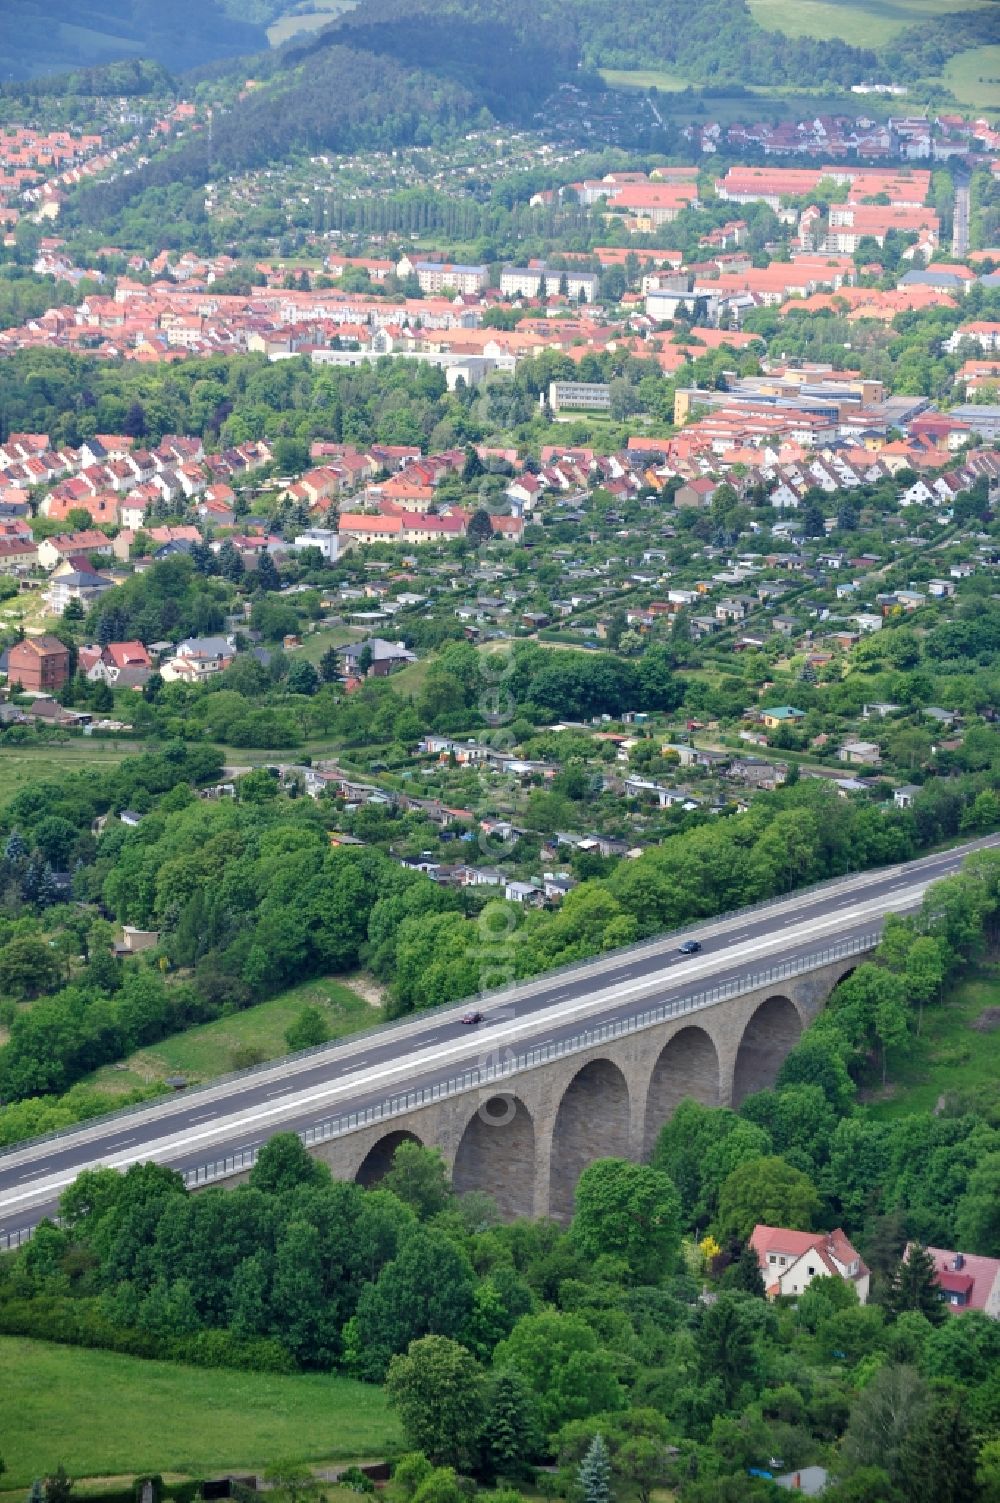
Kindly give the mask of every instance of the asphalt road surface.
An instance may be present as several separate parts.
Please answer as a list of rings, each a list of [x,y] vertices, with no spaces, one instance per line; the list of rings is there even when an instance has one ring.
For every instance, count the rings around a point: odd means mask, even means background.
[[[957,870],[969,851],[1000,845],[998,835],[909,863],[843,878],[766,906],[746,910],[573,969],[393,1025],[213,1085],[172,1096],[124,1117],[86,1124],[52,1141],[25,1145],[0,1155],[0,1237],[25,1229],[55,1209],[59,1194],[83,1168],[153,1159],[183,1171],[257,1145],[276,1132],[309,1128],[329,1117],[378,1105],[390,1096],[436,1083],[517,1050],[571,1038],[582,1031],[792,960],[819,954],[831,944],[877,931],[886,914],[915,908],[928,884]],[[679,937],[699,939],[702,949],[691,957],[678,954]],[[483,1012],[483,1022],[471,1028],[460,1020],[471,1005]]]

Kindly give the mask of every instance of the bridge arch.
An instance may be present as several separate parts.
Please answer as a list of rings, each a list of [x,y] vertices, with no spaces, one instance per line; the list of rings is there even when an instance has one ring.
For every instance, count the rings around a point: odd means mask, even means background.
[[[711,1035],[700,1027],[686,1026],[672,1036],[661,1051],[654,1066],[647,1093],[644,1129],[644,1153],[647,1158],[652,1151],[660,1129],[671,1116],[681,1101],[689,1097],[708,1106],[718,1106],[720,1099],[720,1063],[717,1049]]]
[[[794,1004],[787,996],[776,994],[766,998],[757,1008],[746,1024],[736,1058],[733,1081],[732,1104],[736,1108],[750,1095],[773,1086],[784,1058],[798,1042],[802,1033],[802,1020]]]
[[[563,1092],[555,1119],[551,1150],[549,1211],[556,1219],[569,1220],[573,1215],[575,1187],[582,1171],[594,1160],[607,1157],[629,1157],[630,1101],[628,1084],[622,1070],[609,1059],[598,1057],[578,1070]]]
[[[355,1182],[365,1188],[371,1188],[382,1180],[391,1167],[396,1150],[404,1143],[411,1142],[424,1147],[422,1140],[413,1131],[403,1130],[395,1130],[378,1139],[369,1150],[354,1176]]]
[[[522,1100],[510,1093],[500,1093],[484,1101],[470,1119],[462,1135],[456,1155],[453,1174],[453,1188],[460,1194],[475,1190],[485,1192],[493,1198],[504,1217],[531,1216],[534,1209],[535,1170],[535,1131],[533,1118]]]

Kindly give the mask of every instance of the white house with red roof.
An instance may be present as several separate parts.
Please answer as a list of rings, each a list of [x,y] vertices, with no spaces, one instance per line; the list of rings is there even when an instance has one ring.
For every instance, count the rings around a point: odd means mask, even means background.
[[[106,534],[95,529],[90,529],[44,539],[38,546],[37,559],[40,566],[50,572],[63,560],[77,554],[88,555],[93,553],[108,554],[112,553],[112,543]]]
[[[840,1277],[854,1286],[861,1304],[867,1304],[871,1273],[840,1227],[830,1232],[814,1233],[757,1224],[749,1242],[757,1256],[768,1299],[781,1296],[792,1297],[802,1293],[816,1277]]]
[[[953,1314],[971,1309],[981,1311],[993,1319],[1000,1319],[1000,1259],[931,1247],[927,1251],[934,1263],[937,1282],[941,1290],[943,1302]],[[913,1244],[906,1248],[907,1258]]]

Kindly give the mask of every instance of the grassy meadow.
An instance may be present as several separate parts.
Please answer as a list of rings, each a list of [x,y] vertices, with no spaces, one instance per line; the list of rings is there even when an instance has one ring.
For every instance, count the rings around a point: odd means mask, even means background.
[[[766,29],[779,31],[791,36],[809,36],[821,39],[840,39],[852,45],[871,48],[881,46],[900,30],[908,26],[946,17],[949,13],[977,9],[989,0],[748,0],[752,16]]]
[[[619,70],[615,69],[600,69],[601,76],[609,86],[644,90],[655,87],[662,92],[673,92],[682,91],[689,86],[689,81],[682,76],[654,69]]]
[[[921,1036],[915,1039],[905,1059],[890,1060],[891,1090],[884,1099],[875,1091],[869,1108],[874,1116],[885,1118],[934,1111],[944,1097],[955,1097],[974,1102],[980,1111],[996,1113],[1000,1100],[1000,963],[980,967],[951,992],[943,1004],[925,1007]],[[988,1008],[995,1026],[984,1027]]]
[[[267,36],[272,47],[278,47],[294,36],[304,32],[317,30],[329,24],[338,15],[354,7],[358,0],[313,0],[311,8],[291,9],[280,17],[267,28]]]
[[[265,1002],[185,1031],[134,1053],[119,1065],[106,1065],[89,1077],[89,1083],[116,1095],[179,1073],[192,1082],[204,1081],[227,1073],[251,1061],[243,1051],[253,1051],[260,1062],[282,1057],[289,1052],[284,1033],[305,1007],[315,1007],[325,1019],[332,1041],[378,1024],[381,1011],[340,980],[322,979],[302,983]]]
[[[125,757],[139,754],[145,749],[141,743],[117,738],[110,740],[78,738],[58,744],[40,743],[36,746],[26,745],[4,745],[0,750],[0,807],[6,806],[26,783],[57,778],[89,768],[115,768]]]
[[[76,1478],[109,1478],[148,1472],[200,1477],[223,1471],[263,1471],[278,1461],[310,1462],[378,1457],[400,1442],[398,1424],[381,1389],[331,1375],[277,1375],[203,1369],[5,1336],[0,1339],[0,1390],[3,1394],[1,1430],[6,1471],[0,1490],[21,1502],[32,1479],[55,1470],[60,1463]]]
[[[957,54],[948,61],[941,76],[943,83],[961,103],[974,109],[984,109],[994,113],[1000,110],[1000,45],[991,45],[968,50]]]

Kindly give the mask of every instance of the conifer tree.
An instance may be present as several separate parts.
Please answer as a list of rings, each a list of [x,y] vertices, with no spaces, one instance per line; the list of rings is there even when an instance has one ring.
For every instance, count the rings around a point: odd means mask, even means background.
[[[898,1261],[892,1274],[886,1296],[886,1306],[892,1317],[896,1318],[907,1311],[918,1311],[934,1324],[939,1324],[946,1314],[942,1302],[933,1259],[924,1247],[915,1243],[910,1246],[908,1254]]]
[[[610,1461],[606,1445],[600,1432],[594,1437],[579,1467],[578,1476],[584,1503],[610,1503]]]

